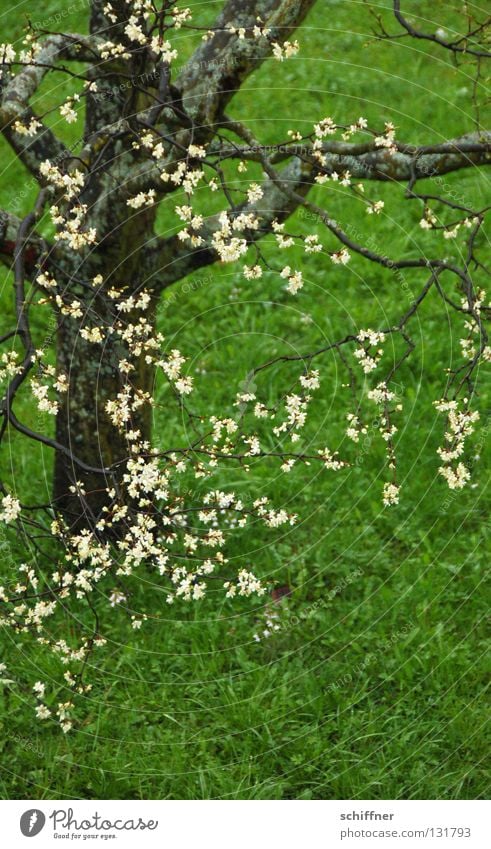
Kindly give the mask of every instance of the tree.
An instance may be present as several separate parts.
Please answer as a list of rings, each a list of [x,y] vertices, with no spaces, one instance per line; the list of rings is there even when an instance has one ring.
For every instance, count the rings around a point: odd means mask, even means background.
[[[440,456],[440,471],[452,490],[463,487],[470,475],[461,455],[476,420],[474,376],[480,362],[491,358],[485,326],[491,312],[474,278],[483,271],[477,252],[487,209],[471,209],[441,195],[417,192],[418,181],[490,163],[491,134],[479,127],[454,139],[417,145],[399,139],[392,123],[372,129],[362,117],[343,127],[322,114],[307,137],[293,130],[272,146],[255,138],[247,126],[227,115],[227,108],[244,81],[266,60],[285,62],[300,49],[293,35],[316,0],[227,0],[215,22],[201,34],[189,12],[172,0],[155,4],[149,0],[91,0],[89,35],[29,29],[24,50],[18,56],[10,44],[2,45],[0,116],[3,135],[40,187],[35,208],[22,220],[7,211],[1,212],[0,257],[14,271],[16,326],[3,337],[2,439],[12,429],[54,450],[53,499],[51,505],[24,505],[3,481],[3,521],[44,529],[49,518],[51,532],[64,553],[54,574],[43,579],[30,566],[13,593],[2,592],[5,621],[18,631],[41,630],[65,598],[89,605],[94,586],[116,572],[122,580],[143,564],[156,565],[172,597],[201,598],[208,577],[226,565],[221,529],[214,526],[220,511],[233,513],[244,525],[252,515],[273,528],[296,518],[259,498],[246,506],[234,493],[214,490],[184,499],[174,481],[188,469],[205,480],[221,462],[245,466],[249,457],[275,457],[286,472],[296,462],[319,462],[334,471],[348,464],[330,447],[309,455],[296,448],[311,399],[320,382],[317,358],[330,349],[340,357],[355,388],[355,372],[367,379],[378,367],[388,337],[403,341],[402,355],[367,392],[379,411],[381,435],[386,445],[388,478],[382,496],[387,507],[399,501],[393,423],[401,409],[390,382],[414,347],[407,327],[430,291],[436,291],[444,305],[461,314],[464,328],[462,365],[451,373],[438,406],[449,424]],[[301,356],[280,355],[300,368],[291,391],[269,409],[247,384],[236,397],[237,414],[200,422],[195,442],[155,452],[151,445],[152,392],[156,370],[164,373],[185,412],[192,385],[180,350],[167,351],[155,325],[161,292],[196,269],[213,264],[242,261],[245,278],[258,278],[269,265],[261,241],[271,233],[286,257],[294,244],[304,244],[305,256],[325,250],[316,231],[305,237],[285,230],[287,218],[300,207],[338,242],[336,249],[325,252],[326,263],[344,266],[354,252],[386,269],[425,269],[428,276],[419,294],[394,324],[374,330],[367,327]],[[406,183],[406,196],[422,203],[421,226],[449,240],[466,234],[461,263],[449,260],[435,241],[435,257],[389,257],[359,241],[309,198],[310,188],[337,180],[362,199],[365,182]],[[490,55],[486,45],[488,21],[469,17],[466,32],[453,40],[416,29],[393,2],[398,31],[391,34],[377,15],[375,37],[422,39],[480,66]],[[69,124],[79,119],[85,103],[83,135],[75,148],[67,146],[30,105],[43,79],[53,72],[73,78],[74,92],[58,110]],[[96,609],[94,632],[74,648],[53,639],[50,646],[78,668],[67,680],[74,692],[84,692],[83,672],[88,654],[104,638]],[[56,368],[31,332],[30,311],[39,306],[52,311],[56,325]],[[54,414],[55,434],[33,431],[15,411],[21,392],[31,392],[41,411]],[[160,236],[156,222],[159,205],[175,192],[180,196],[175,208],[178,233]],[[265,591],[255,574],[244,569],[224,582],[228,596]],[[201,43],[177,73],[175,33],[182,28],[201,35]],[[260,166],[263,176],[241,191],[231,187],[231,167],[243,170],[249,162]],[[292,298],[303,285],[302,270],[286,264],[276,270]],[[221,211],[206,217],[196,207],[197,188],[223,200]],[[356,393],[346,435],[357,442],[365,427]],[[256,429],[275,417],[275,445],[268,448]],[[367,213],[377,216],[384,203],[366,198]],[[201,530],[191,533],[185,521],[197,512]],[[64,729],[70,728],[70,706],[58,713]],[[276,360],[258,365],[255,375],[272,366]],[[38,716],[50,715],[40,699]]]

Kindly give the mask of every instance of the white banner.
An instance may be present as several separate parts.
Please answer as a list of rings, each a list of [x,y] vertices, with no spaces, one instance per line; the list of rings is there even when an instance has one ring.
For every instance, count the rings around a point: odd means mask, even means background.
[[[196,849],[208,846],[218,849],[323,849],[371,846],[386,849],[420,846],[480,849],[490,845],[490,804],[483,801],[167,801],[26,801],[0,801],[2,846],[41,849],[71,845],[142,849],[159,846],[175,849]]]

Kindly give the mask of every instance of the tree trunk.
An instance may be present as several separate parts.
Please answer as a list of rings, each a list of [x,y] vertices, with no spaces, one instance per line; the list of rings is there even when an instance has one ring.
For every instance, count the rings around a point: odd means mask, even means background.
[[[114,197],[111,180],[106,181],[101,161],[100,168],[88,182],[79,200],[90,210],[85,223],[86,228],[94,227],[97,233],[97,247],[84,255],[60,246],[55,253],[56,264],[55,277],[63,286],[69,301],[78,300],[83,311],[82,319],[63,315],[57,338],[57,370],[69,378],[69,392],[61,396],[56,428],[57,441],[88,466],[98,469],[119,465],[108,475],[85,471],[64,452],[56,452],[54,479],[54,500],[72,527],[92,526],[110,500],[106,491],[120,480],[124,472],[124,461],[130,454],[126,438],[112,425],[105,408],[108,400],[114,400],[128,378],[136,389],[152,393],[154,373],[142,356],[136,360],[130,355],[124,343],[110,329],[116,321],[137,324],[143,313],[120,313],[107,293],[112,288],[125,292],[123,298],[142,290],[142,253],[153,233],[156,209],[146,207],[129,217],[125,197]],[[150,440],[151,408],[144,404],[134,416],[130,428],[140,430],[142,439]],[[113,150],[110,146],[104,156],[117,156],[122,179],[132,164],[133,152],[125,153],[117,147]],[[85,327],[96,326],[106,328],[102,344],[87,342],[80,334],[81,325]],[[83,498],[69,490],[78,479],[87,493]],[[122,374],[120,364],[124,358],[136,367],[129,375]],[[143,315],[155,327],[155,301]],[[92,282],[99,274],[103,281],[100,287],[93,289]]]
[[[129,379],[133,388],[153,395],[154,367],[146,363],[144,354],[136,358],[130,354],[125,343],[109,329],[117,322],[136,325],[143,314],[147,322],[155,329],[155,302],[145,312],[118,313],[114,300],[107,294],[108,288],[124,289],[124,298],[141,289],[141,264],[140,251],[134,249],[138,230],[133,221],[133,240],[121,233],[118,246],[106,242],[87,259],[73,266],[74,257],[69,255],[63,263],[63,272],[70,298],[79,300],[83,311],[82,319],[62,315],[57,338],[57,372],[68,377],[68,392],[59,394],[59,410],[56,419],[56,440],[69,451],[56,451],[52,497],[71,528],[93,527],[111,500],[106,490],[118,487],[125,470],[125,460],[130,456],[130,446],[125,435],[113,425],[106,410],[107,401],[115,399]],[[151,406],[145,403],[133,414],[127,430],[140,430],[141,439],[151,441]],[[81,326],[90,327],[96,325],[105,329],[103,343],[87,342],[80,334]],[[105,283],[96,291],[91,289],[90,282],[99,273]],[[121,372],[120,363],[125,358],[135,367],[128,375]],[[107,474],[85,470],[76,459],[95,470],[112,468]],[[77,480],[83,485],[83,497],[72,490]],[[134,247],[131,256],[125,255],[125,243]],[[76,280],[85,280],[85,286],[79,284]]]
[[[118,486],[125,469],[125,461],[129,455],[129,445],[125,436],[111,422],[105,408],[108,400],[115,399],[125,382],[119,364],[124,357],[136,365],[129,378],[133,387],[152,394],[154,377],[154,368],[145,363],[143,355],[137,359],[131,358],[120,340],[109,332],[102,344],[89,343],[80,336],[78,320],[67,317],[59,329],[57,343],[57,372],[68,375],[69,391],[61,395],[56,424],[56,438],[59,443],[69,449],[74,458],[95,469],[114,467],[110,473],[103,474],[85,470],[64,452],[56,451],[53,492],[56,505],[71,528],[92,527],[110,501],[106,489]],[[151,407],[146,403],[133,416],[128,428],[140,430],[142,439],[151,440]],[[103,325],[102,314],[110,316],[115,304],[105,297],[97,302],[98,325]],[[70,489],[78,481],[82,483],[85,493],[82,498]],[[128,314],[128,322],[137,320],[136,316]],[[154,325],[154,316],[145,315]]]

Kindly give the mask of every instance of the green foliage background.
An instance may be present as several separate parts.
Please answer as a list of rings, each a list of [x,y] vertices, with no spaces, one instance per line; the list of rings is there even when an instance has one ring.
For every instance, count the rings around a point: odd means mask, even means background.
[[[115,611],[108,650],[94,657],[94,692],[86,702],[83,722],[65,738],[55,725],[37,723],[24,680],[50,680],[63,701],[60,669],[39,650],[9,633],[1,634],[11,683],[3,686],[1,797],[47,798],[481,798],[488,792],[484,764],[490,748],[486,730],[486,568],[489,558],[489,449],[486,443],[490,396],[483,374],[478,405],[483,419],[470,444],[472,487],[453,495],[436,472],[443,422],[435,413],[431,401],[442,396],[446,368],[459,361],[459,325],[433,293],[410,328],[418,348],[397,379],[405,407],[398,439],[402,488],[400,506],[382,510],[383,454],[375,429],[359,449],[342,437],[350,401],[338,360],[320,359],[322,386],[312,407],[307,436],[316,446],[340,447],[355,465],[337,475],[302,466],[283,476],[276,467],[253,464],[247,482],[237,470],[219,482],[256,495],[269,494],[300,514],[299,526],[275,537],[258,530],[229,547],[233,564],[248,565],[273,583],[290,584],[293,594],[276,608],[283,627],[270,638],[255,642],[264,603],[224,602],[220,590],[202,605],[166,607],[163,594],[159,619],[151,618],[138,633],[128,633],[128,618]],[[292,128],[306,130],[326,114],[347,124],[363,114],[374,127],[392,119],[399,138],[413,142],[440,141],[474,129],[471,64],[455,67],[449,54],[413,41],[378,42],[370,37],[373,20],[363,2],[320,0],[299,34],[300,56],[282,65],[270,60],[249,81],[228,111],[248,123],[264,142],[276,141]],[[210,268],[177,284],[164,296],[159,323],[170,347],[178,346],[188,357],[197,386],[192,408],[201,413],[232,413],[235,393],[253,367],[274,354],[309,351],[356,328],[394,323],[425,280],[420,272],[399,277],[354,257],[347,270],[332,265],[322,253],[305,260],[298,254],[306,283],[296,300],[285,294],[275,274],[247,283],[239,265]],[[392,257],[458,253],[460,246],[420,230],[421,205],[404,199],[402,186],[366,183],[366,196],[386,201],[381,217],[367,216],[363,204],[333,184],[315,190],[315,199],[358,238]],[[1,459],[2,478],[13,482],[25,500],[49,495],[51,455],[13,436]],[[0,206],[27,213],[36,189],[2,142]],[[470,170],[445,177],[438,192],[463,198],[468,206],[484,206],[490,175]],[[159,386],[155,430],[162,447],[181,443],[188,427],[164,388]],[[82,3],[62,4],[68,14],[57,24],[61,2],[37,2],[31,16],[49,29],[86,30],[86,10]],[[410,8],[428,30],[462,25],[448,5],[415,1]],[[17,42],[32,4],[0,1],[2,40]],[[42,108],[55,107],[72,88],[61,74],[49,77],[41,94]],[[258,393],[272,397],[299,372],[290,366],[258,379]],[[288,229],[318,233],[327,251],[336,249],[334,241],[316,222],[298,214]],[[12,538],[1,538],[2,572],[7,576],[23,556]],[[1,327],[12,322],[11,277],[2,271]],[[144,580],[135,583],[129,607],[141,611],[151,590]],[[160,223],[163,233],[171,225],[175,195],[163,205]],[[218,2],[196,5],[196,18],[211,21]],[[178,41],[184,58],[197,39],[182,31]],[[47,318],[41,314],[34,321],[40,341],[48,334]],[[27,404],[19,409],[26,421],[37,415]],[[267,249],[273,262],[283,262],[271,241]],[[75,138],[76,127],[64,127],[65,136]],[[260,175],[252,167],[245,179]]]

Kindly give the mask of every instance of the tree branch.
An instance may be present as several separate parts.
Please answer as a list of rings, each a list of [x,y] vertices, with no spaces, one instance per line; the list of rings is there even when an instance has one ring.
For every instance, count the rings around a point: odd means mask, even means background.
[[[424,33],[412,26],[402,13],[400,0],[394,0],[393,5],[393,10],[397,21],[411,38],[430,41],[457,54],[462,54],[474,56],[482,58],[491,58],[491,54],[488,50],[471,47],[467,42],[470,38],[482,33],[485,35],[487,28],[491,22],[491,18],[487,18],[483,23],[478,26],[469,34],[452,42],[446,40],[436,33],[432,34]]]
[[[328,153],[326,170],[341,172],[349,170],[353,178],[383,181],[412,181],[432,177],[467,167],[491,164],[491,133],[468,135],[441,145],[418,148],[402,147],[413,152],[391,154],[383,149],[374,149],[369,152],[356,153],[367,146],[339,142],[344,154]],[[263,197],[258,203],[243,204],[232,209],[232,214],[252,213],[260,217],[261,227],[250,234],[251,243],[269,233],[274,220],[285,221],[303,201],[313,184],[318,167],[300,154],[307,149],[301,147],[292,161],[273,177],[269,176],[262,183]],[[175,236],[162,239],[157,237],[146,252],[145,265],[151,288],[163,289],[190,273],[217,261],[211,238],[214,231],[220,227],[217,215],[209,218],[200,234],[205,244],[192,250]],[[247,150],[253,152],[251,156],[264,164],[265,154],[246,129],[229,120],[228,127],[241,133],[250,143],[249,148],[240,147],[239,158],[247,158]],[[326,143],[326,151],[339,143]],[[435,153],[424,153],[425,150],[440,150]],[[355,153],[346,153],[351,148]]]
[[[33,60],[32,64],[28,64],[17,73],[6,80],[1,79],[0,114],[1,131],[24,165],[38,178],[39,163],[47,159],[59,163],[71,157],[70,151],[54,133],[41,122],[39,131],[32,137],[19,134],[14,131],[12,125],[17,120],[24,124],[28,124],[32,118],[39,120],[29,106],[29,102],[41,83],[48,71],[55,68],[60,59],[65,59],[81,61],[87,57],[90,45],[86,37],[73,34],[54,34],[47,37]]]
[[[206,220],[205,227],[199,232],[205,243],[198,248],[193,249],[179,240],[177,236],[162,238],[156,237],[145,250],[145,275],[146,283],[151,289],[162,290],[193,271],[218,261],[217,255],[212,246],[212,236],[215,231],[220,229],[219,215],[215,215]],[[284,221],[294,212],[298,205],[298,200],[285,197],[285,191],[270,178],[263,183],[263,196],[259,202],[242,204],[235,207],[230,211],[232,216],[244,213],[257,215],[260,219],[260,228],[249,233],[251,245],[271,231],[271,225],[274,220]],[[293,189],[301,196],[307,193],[311,185],[310,168],[308,164],[297,158],[284,168],[279,174],[280,183]]]
[[[13,265],[18,235],[22,222],[19,217],[0,209],[0,262],[11,268]],[[31,231],[25,243],[23,258],[24,258],[24,268],[26,276],[31,280],[35,270],[38,267],[45,249],[45,243],[42,237]]]
[[[271,53],[271,41],[285,42],[302,21],[316,0],[229,0],[211,28],[216,34],[197,49],[182,70],[176,81],[176,88],[181,92],[183,105],[186,113],[197,125],[207,127],[214,122],[244,81]],[[271,31],[268,37],[252,37],[250,31],[257,23],[258,17]],[[249,31],[244,38],[226,28],[231,25],[237,30],[243,28]]]
[[[349,170],[353,178],[383,181],[404,181],[427,178],[474,166],[491,165],[491,130],[467,134],[440,144],[418,146],[395,142],[396,153],[383,148],[377,148],[374,143],[325,142],[322,149],[327,159],[325,171],[339,173]],[[269,158],[271,165],[295,155],[310,164],[311,179],[321,169],[312,159],[312,148],[305,144],[288,144],[277,149]],[[217,149],[216,154],[222,159],[242,159],[262,162],[265,148],[251,139],[250,146],[237,146],[226,149]],[[238,129],[239,123],[230,120],[227,125],[229,129]],[[241,127],[241,136],[245,134],[247,128]]]

